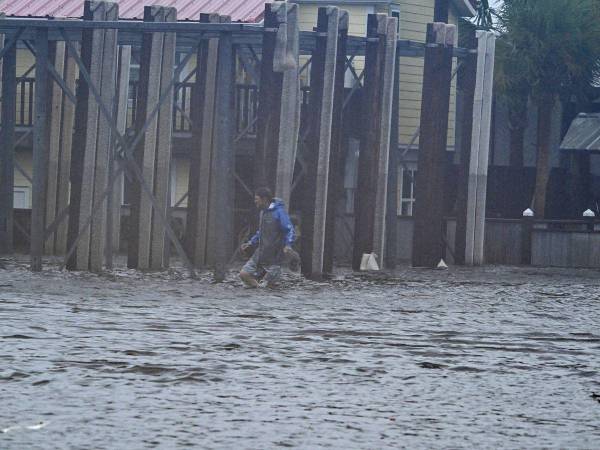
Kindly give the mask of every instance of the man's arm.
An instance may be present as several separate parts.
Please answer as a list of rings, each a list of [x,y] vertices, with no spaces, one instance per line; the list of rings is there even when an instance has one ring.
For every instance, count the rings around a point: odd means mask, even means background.
[[[260,237],[260,230],[259,230],[254,234],[256,235],[252,236],[248,242],[249,245],[255,246],[259,243]]]
[[[279,220],[281,227],[285,234],[285,247],[291,247],[295,240],[295,232],[294,227],[290,219],[288,214],[282,209],[278,210],[279,216]]]

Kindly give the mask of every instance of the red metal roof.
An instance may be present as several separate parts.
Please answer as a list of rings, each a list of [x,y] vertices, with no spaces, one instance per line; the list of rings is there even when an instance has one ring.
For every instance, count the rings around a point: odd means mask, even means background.
[[[144,6],[153,5],[169,6],[177,8],[179,20],[198,20],[201,13],[218,13],[222,15],[230,15],[233,21],[250,22],[256,22],[261,21],[266,0],[112,0],[119,4],[119,13],[121,18],[128,19],[142,19]],[[77,18],[82,16],[84,0],[1,0],[0,5],[0,12],[4,12],[7,16],[28,17]]]

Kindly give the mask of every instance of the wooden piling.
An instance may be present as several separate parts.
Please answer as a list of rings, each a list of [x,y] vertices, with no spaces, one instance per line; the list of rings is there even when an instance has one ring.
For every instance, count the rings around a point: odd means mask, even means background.
[[[192,122],[192,141],[193,149],[191,155],[188,188],[188,211],[186,229],[186,246],[189,257],[197,268],[207,264],[206,254],[207,243],[209,201],[213,146],[213,133],[215,117],[215,103],[218,55],[218,38],[213,38],[205,41],[198,47],[196,77],[192,93],[193,98],[191,114]],[[200,23],[220,23],[220,17],[216,14],[201,14]]]
[[[99,107],[86,82],[81,82],[78,87],[75,126],[71,159],[71,185],[68,239],[68,247],[72,247],[79,237],[76,250],[69,259],[66,266],[70,270],[89,270],[91,229],[86,224],[92,213],[94,182],[99,115]],[[90,75],[92,81],[96,87],[100,86],[102,74],[102,57],[104,49],[104,39],[106,31],[101,29],[90,29],[82,31],[81,52],[81,58]],[[83,19],[90,21],[105,21],[107,10],[113,5],[107,2],[85,1]]]
[[[58,215],[69,206],[69,200],[71,168],[71,158],[75,117],[75,111],[76,105],[67,97],[63,95],[62,118],[60,148],[58,171],[58,178],[56,204],[56,209]],[[63,75],[65,85],[74,93],[76,89],[76,81],[78,70],[77,65],[73,57],[67,49]],[[55,239],[55,253],[61,255],[67,253],[67,240],[69,225],[68,215],[66,220],[62,220],[57,227]]]
[[[160,106],[157,122],[157,131],[155,158],[154,193],[157,202],[152,214],[151,248],[150,261],[150,268],[156,270],[164,268],[164,264],[166,236],[165,225],[160,220],[158,208],[162,211],[162,216],[169,217],[170,200],[169,196],[172,131],[173,107],[174,94],[170,94]],[[165,33],[161,55],[160,90],[161,94],[170,88],[170,84],[173,78],[174,72],[176,37],[175,33]],[[177,10],[173,8],[164,8],[164,22],[177,22]]]
[[[322,279],[323,271],[324,253],[330,161],[335,86],[339,21],[339,10],[334,7],[321,7],[318,11],[317,34],[316,46],[312,56],[310,77],[311,83],[309,121],[309,134],[304,154],[307,167],[305,178],[304,204],[302,222],[303,226],[302,265],[302,270],[305,276],[315,279]]]
[[[57,190],[58,180],[62,114],[63,100],[63,94],[62,89],[58,83],[50,81],[48,88],[50,89],[50,98],[48,119],[49,135],[49,142],[47,172],[46,201],[46,224],[50,224],[55,220],[57,213]],[[49,44],[49,58],[57,73],[62,76],[64,72],[65,58],[65,43],[54,41]],[[55,254],[55,233],[51,233],[46,240],[44,246],[46,254]]]
[[[259,103],[257,115],[257,129],[256,148],[254,162],[254,188],[266,186],[275,192],[275,184],[277,165],[281,106],[281,100],[283,81],[283,73],[275,71],[273,66],[277,37],[277,31],[280,25],[277,12],[283,3],[265,3],[264,26],[262,45],[262,53],[259,94]]]
[[[468,209],[467,203],[469,179],[469,168],[471,156],[473,121],[473,112],[477,65],[477,53],[473,52],[463,58],[457,76],[457,109],[456,148],[459,153],[459,170],[457,186],[455,247],[455,264],[465,265],[466,239],[466,228]],[[474,27],[466,32],[470,34],[464,39],[469,49],[476,49],[477,43]]]
[[[337,205],[343,194],[343,178],[344,168],[342,163],[344,149],[343,126],[343,107],[345,96],[345,82],[349,17],[348,12],[340,9],[338,31],[338,42],[335,81],[333,106],[329,174],[329,179],[327,195],[327,204],[325,237],[323,270],[325,274],[331,274],[333,269],[335,242],[335,228]]]
[[[93,200],[95,203],[108,187],[110,162],[114,142],[108,118],[101,113],[98,118],[98,124],[96,148],[95,169],[93,181]],[[116,87],[117,51],[117,30],[105,30],[101,62],[102,66],[99,89],[102,102],[110,108],[113,113]],[[89,269],[94,272],[102,271],[104,262],[107,225],[107,201],[98,204],[99,211],[95,214],[91,223],[90,242]],[[106,6],[105,21],[118,21],[118,5],[114,3]],[[114,184],[110,187],[115,189]]]
[[[234,61],[233,38],[230,33],[222,33],[219,39],[216,95],[215,124],[215,150],[213,154],[213,172],[215,176],[211,177],[210,228],[214,235],[214,280],[220,282],[225,279],[228,262],[232,255],[233,241],[234,170],[235,163],[233,141],[234,129],[233,125],[234,97],[234,76],[235,66]]]
[[[382,14],[370,14],[368,18],[364,86],[365,84],[364,107],[365,118],[360,147],[358,174],[358,185],[355,200],[355,220],[353,262],[353,270],[359,270],[363,254],[376,252],[380,266],[383,262],[385,247],[385,219],[388,173],[392,97],[396,48],[397,20]]]
[[[49,60],[48,28],[38,28],[35,32],[36,66],[36,82],[38,87],[35,91],[33,140],[33,175],[30,243],[31,271],[42,271],[42,256],[44,248],[45,220],[45,206],[46,172],[48,145],[47,121],[49,93],[48,88],[49,75],[47,68]]]
[[[444,247],[442,234],[443,226],[443,203],[445,164],[447,143],[448,122],[453,50],[455,30],[455,26],[442,23],[429,23],[427,29],[427,46],[425,52],[422,105],[421,109],[418,169],[416,183],[416,194],[412,262],[413,266],[424,267],[436,267],[442,258]]]
[[[1,110],[2,126],[0,132],[0,214],[0,253],[12,253],[14,242],[13,230],[14,186],[14,159],[16,108],[16,47],[12,46],[5,54],[2,61],[2,99]]]
[[[160,88],[163,42],[164,44],[164,33],[143,33],[142,44],[136,118],[135,127],[138,131],[142,129],[152,111],[158,102],[160,94]],[[152,205],[148,196],[144,194],[139,183],[133,183],[129,229],[128,254],[128,268],[149,269],[150,265],[151,237],[152,233]],[[135,161],[141,169],[143,177],[150,187],[154,186],[158,117],[154,117],[135,150]],[[162,22],[165,18],[165,11],[163,7],[144,7],[144,21],[151,22]]]

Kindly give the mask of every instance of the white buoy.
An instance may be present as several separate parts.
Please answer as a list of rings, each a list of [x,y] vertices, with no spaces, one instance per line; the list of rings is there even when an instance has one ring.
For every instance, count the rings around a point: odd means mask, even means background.
[[[437,269],[441,270],[445,270],[449,268],[448,267],[444,260],[442,259],[441,259],[437,266]]]
[[[527,209],[523,211],[522,215],[524,216],[522,217],[533,217],[534,215],[534,211],[532,209],[528,208]]]
[[[592,210],[588,209],[587,210],[583,212],[583,217],[588,218],[592,218],[596,216],[595,214]]]

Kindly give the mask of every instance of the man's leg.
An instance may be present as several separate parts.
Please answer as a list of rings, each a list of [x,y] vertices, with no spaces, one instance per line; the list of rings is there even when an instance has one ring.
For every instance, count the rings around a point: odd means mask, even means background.
[[[272,265],[264,268],[266,273],[263,281],[266,286],[270,288],[276,287],[279,280],[281,276],[281,265]]]
[[[256,252],[247,262],[243,267],[239,275],[242,281],[246,287],[253,288],[258,288],[259,286],[257,279],[258,267],[255,255],[256,255]]]

